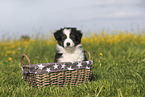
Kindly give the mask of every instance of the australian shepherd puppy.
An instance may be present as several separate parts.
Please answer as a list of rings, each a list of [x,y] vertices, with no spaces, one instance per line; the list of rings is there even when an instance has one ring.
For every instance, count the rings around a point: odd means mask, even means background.
[[[83,61],[87,61],[87,59],[84,53],[81,43],[82,34],[80,30],[78,30],[75,28],[67,27],[63,27],[65,28],[61,28],[61,29],[56,31],[54,34],[54,36],[57,42],[56,50],[56,54],[54,60],[56,62],[68,62]]]

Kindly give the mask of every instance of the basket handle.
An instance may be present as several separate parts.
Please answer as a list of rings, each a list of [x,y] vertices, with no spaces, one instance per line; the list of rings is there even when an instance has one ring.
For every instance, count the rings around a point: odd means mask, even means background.
[[[23,54],[21,58],[22,68],[24,65],[24,58],[25,56],[28,62],[30,66],[31,65],[29,57],[25,54]]]
[[[89,51],[85,50],[85,52],[87,52],[89,56],[89,60],[91,60],[91,55]]]

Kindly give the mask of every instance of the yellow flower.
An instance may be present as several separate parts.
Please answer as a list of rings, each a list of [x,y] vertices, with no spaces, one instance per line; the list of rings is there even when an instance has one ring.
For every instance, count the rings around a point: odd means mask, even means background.
[[[8,60],[11,61],[12,59],[10,56]]]
[[[100,52],[100,56],[103,56],[102,52],[101,54]]]

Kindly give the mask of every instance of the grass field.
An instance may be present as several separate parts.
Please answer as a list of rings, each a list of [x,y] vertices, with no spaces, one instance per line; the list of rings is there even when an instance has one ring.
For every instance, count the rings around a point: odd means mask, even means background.
[[[21,55],[24,53],[30,57],[31,63],[35,64],[38,63],[49,63],[53,62],[53,60],[55,53],[55,47],[56,43],[53,37],[47,40],[43,39],[26,40],[4,41],[0,42],[0,97],[32,97],[32,96],[36,97],[40,96],[45,97],[57,97],[61,96],[66,97],[99,97],[103,96],[106,97],[108,96],[113,97],[145,97],[145,34],[141,34],[135,35],[136,34],[126,33],[122,32],[117,34],[108,34],[103,31],[101,35],[95,34],[88,37],[83,37],[82,42],[84,50],[89,50],[91,53],[93,62],[94,62],[92,71],[93,75],[92,77],[92,81],[87,83],[76,86],[66,86],[62,87],[52,86],[48,87],[34,88],[28,85],[22,78],[21,61],[20,63]],[[25,64],[28,64],[26,60],[25,59]]]

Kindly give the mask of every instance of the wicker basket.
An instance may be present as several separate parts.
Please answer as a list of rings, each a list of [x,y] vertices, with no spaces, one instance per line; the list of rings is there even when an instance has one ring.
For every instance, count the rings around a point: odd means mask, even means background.
[[[66,85],[70,85],[74,86],[81,83],[88,81],[90,81],[90,80],[92,73],[91,71],[93,62],[91,59],[91,56],[89,52],[87,51],[89,55],[89,59],[88,61],[74,62],[67,62],[49,63],[35,64],[31,64],[28,56],[24,54],[23,54],[21,59],[22,65],[22,71],[24,80],[31,85],[35,87],[49,86],[54,85],[61,86]],[[25,56],[26,57],[28,61],[29,65],[24,65],[24,64],[23,60]]]

